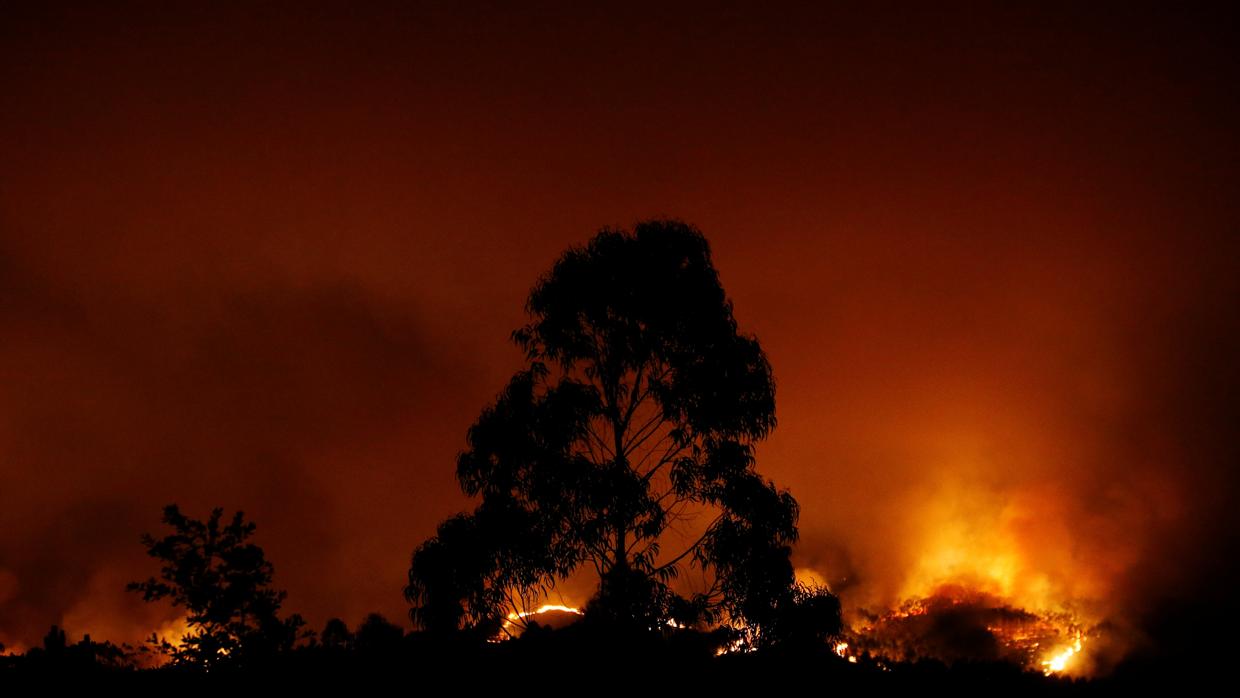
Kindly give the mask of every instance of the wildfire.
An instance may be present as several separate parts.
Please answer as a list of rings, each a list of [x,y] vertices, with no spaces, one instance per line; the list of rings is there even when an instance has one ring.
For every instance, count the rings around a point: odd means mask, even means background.
[[[545,604],[532,611],[522,612],[513,611],[508,614],[500,630],[492,641],[496,642],[515,637],[519,634],[518,629],[523,629],[526,625],[526,619],[533,618],[551,613],[561,613],[576,616],[582,616],[583,612],[577,608],[565,605],[551,604]]]
[[[1044,668],[1044,674],[1049,676],[1053,673],[1059,673],[1064,672],[1072,658],[1081,652],[1083,644],[1083,638],[1079,631],[1072,644],[1051,655],[1048,659],[1043,660],[1041,664]]]
[[[4,647],[3,651],[0,651],[0,656],[18,656],[23,654],[27,651],[27,647],[23,643],[15,642]]]
[[[727,654],[746,653],[754,652],[757,648],[748,629],[742,628],[736,628],[740,633],[740,635],[727,644],[717,649],[714,656],[722,656]]]
[[[1059,483],[1049,482],[1014,488],[999,488],[963,477],[947,475],[936,486],[923,491],[904,509],[909,535],[893,553],[903,565],[903,576],[876,595],[873,588],[853,598],[846,617],[851,631],[832,646],[836,653],[847,659],[886,661],[1007,661],[1046,674],[1089,674],[1091,664],[1083,660],[1089,638],[1097,636],[1105,614],[1108,580],[1117,563],[1081,538],[1081,522]],[[891,603],[884,599],[903,599],[897,603],[870,611],[860,605],[866,592],[870,602]]]
[[[959,587],[943,588],[933,596],[907,601],[896,609],[878,615],[864,614],[855,622],[847,640],[833,645],[835,653],[852,661],[865,657],[895,661],[936,660],[948,663],[965,660],[1006,661],[1049,674],[1072,672],[1075,668],[1073,658],[1081,654],[1087,635],[1077,618],[1070,613],[1036,612],[1017,607],[996,596]],[[1056,648],[1047,653],[1046,647]]]
[[[135,659],[139,666],[146,668],[152,668],[164,665],[170,660],[163,647],[165,642],[169,648],[178,649],[184,646],[185,640],[192,633],[186,617],[182,616],[164,622],[151,630],[144,640],[144,644],[135,655]]]
[[[895,662],[934,660],[949,664],[962,661],[1007,662],[1047,675],[1085,675],[1093,671],[1085,647],[1105,628],[1103,606],[1088,601],[1106,597],[1105,573],[1095,568],[1095,557],[1082,557],[1073,536],[1077,529],[1068,515],[1054,508],[1055,490],[1032,490],[1015,494],[983,490],[960,483],[950,483],[908,511],[918,523],[908,540],[905,573],[887,592],[902,602],[871,612],[853,605],[846,608],[847,631],[828,646],[844,661],[887,669]],[[517,636],[532,617],[544,625],[544,614],[583,615],[578,608],[548,603],[532,611],[509,613],[495,641]],[[732,627],[736,634],[717,650],[718,655],[753,652],[757,645],[751,629]],[[794,570],[797,583],[826,587],[831,577],[806,566]],[[551,623],[565,624],[565,617],[550,616]],[[841,594],[848,603],[849,587],[842,587]],[[669,619],[667,627],[680,627]]]
[[[950,664],[957,661],[1008,661],[1045,675],[1088,672],[1079,661],[1092,630],[1070,612],[1033,611],[1015,606],[1010,600],[963,587],[956,586],[941,588],[932,596],[907,601],[895,609],[878,614],[859,611],[847,635],[832,646],[835,653],[853,663],[863,660],[874,660],[903,662],[930,659]]]
[[[834,653],[852,663],[858,663],[857,655],[849,653],[849,642],[837,642],[833,647]]]
[[[166,642],[176,649],[183,646],[185,637],[191,633],[187,617],[180,617],[165,622],[152,631],[151,638],[157,642]]]

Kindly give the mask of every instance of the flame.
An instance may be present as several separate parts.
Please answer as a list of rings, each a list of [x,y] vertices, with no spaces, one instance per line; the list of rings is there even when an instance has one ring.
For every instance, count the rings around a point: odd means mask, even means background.
[[[24,654],[27,650],[27,646],[24,644],[19,642],[15,642],[10,644],[5,645],[4,650],[0,652],[0,656],[18,656]]]
[[[190,629],[187,616],[172,619],[161,624],[155,629],[151,633],[150,637],[159,642],[168,642],[173,648],[179,648],[183,646],[186,637],[190,635]]]
[[[1015,492],[997,492],[973,483],[947,482],[911,513],[919,539],[912,542],[915,553],[899,595],[903,599],[928,597],[945,584],[957,584],[1004,599],[1017,607],[1042,612],[1061,612],[1076,599],[1100,596],[1102,589],[1086,563],[1076,555],[1076,526],[1070,514],[1062,510],[1063,494],[1052,485],[1026,488]]]
[[[1083,644],[1083,636],[1078,632],[1072,645],[1062,649],[1052,654],[1040,663],[1044,668],[1044,674],[1049,676],[1053,673],[1063,673],[1068,666],[1070,661],[1081,652]]]
[[[855,663],[859,658],[876,660],[905,661],[926,658],[951,663],[961,660],[1007,661],[1049,675],[1053,673],[1085,673],[1072,659],[1081,655],[1087,635],[1076,617],[1068,613],[1040,613],[1016,607],[1000,597],[957,586],[940,589],[931,597],[907,601],[899,607],[881,614],[863,617],[853,624],[845,640],[839,641],[833,646],[835,653]],[[1064,637],[1072,639],[1065,644]]]
[[[845,659],[850,663],[854,664],[858,663],[858,658],[856,654],[849,654],[849,642],[837,642],[833,647],[834,653],[838,656]]]
[[[744,653],[750,653],[756,651],[756,646],[753,642],[747,629],[742,629],[740,636],[716,650],[715,656],[722,656],[727,654]]]
[[[516,632],[519,628],[523,629],[525,625],[524,620],[551,612],[565,613],[578,616],[584,615],[580,608],[556,604],[545,604],[532,611],[520,612],[513,611],[508,614],[498,633],[492,638],[491,642],[498,642],[515,637],[520,633]]]
[[[868,599],[856,599],[845,608],[850,632],[833,646],[837,654],[851,661],[867,658],[900,661],[925,657],[950,662],[961,659],[1010,661],[1043,674],[1087,674],[1091,666],[1081,660],[1088,638],[1097,636],[1106,616],[1102,611],[1114,565],[1105,552],[1090,548],[1089,519],[1079,520],[1067,506],[1065,494],[1055,483],[999,490],[957,478],[920,493],[903,508],[911,534],[904,544],[903,581],[889,587],[887,599],[872,595],[867,601],[887,610],[872,612],[859,605]],[[798,576],[826,577],[811,570],[798,570]]]
[[[514,623],[523,619],[539,615],[550,612],[562,612],[581,616],[584,613],[578,608],[562,605],[550,604],[545,604],[534,611],[526,612],[512,612],[508,614],[506,620]]]

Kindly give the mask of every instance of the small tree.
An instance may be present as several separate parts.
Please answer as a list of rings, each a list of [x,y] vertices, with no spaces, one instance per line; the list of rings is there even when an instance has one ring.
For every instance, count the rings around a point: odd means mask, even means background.
[[[226,525],[221,523],[223,509],[215,508],[206,522],[185,517],[174,503],[164,508],[162,521],[173,528],[173,533],[158,539],[146,533],[141,537],[149,555],[163,562],[159,577],[128,584],[127,590],[141,592],[147,602],[170,598],[173,606],[185,608],[188,632],[176,642],[154,637],[150,640],[175,663],[207,668],[223,663],[248,664],[292,647],[304,622],[297,613],[282,621],[277,614],[287,593],[272,588],[273,565],[265,559],[262,549],[248,541],[257,526],[245,520],[239,510]]]
[[[345,651],[353,648],[354,637],[343,620],[337,617],[333,617],[327,621],[320,635],[319,641],[324,648],[335,651]]]
[[[458,458],[457,476],[465,493],[482,499],[474,512],[450,518],[413,555],[406,593],[415,623],[430,630],[452,630],[463,624],[478,627],[535,604],[559,580],[586,564],[598,574],[599,587],[586,616],[641,628],[659,627],[669,620],[720,619],[757,628],[775,628],[778,607],[794,602],[790,546],[796,538],[797,502],[755,471],[753,448],[775,426],[774,385],[769,364],[755,337],[739,332],[704,238],[696,229],[675,220],[639,223],[633,232],[603,230],[585,246],[570,248],[532,289],[526,305],[531,321],[512,335],[529,361],[468,431],[468,447]],[[687,595],[674,590],[671,581],[696,567],[710,584]]]

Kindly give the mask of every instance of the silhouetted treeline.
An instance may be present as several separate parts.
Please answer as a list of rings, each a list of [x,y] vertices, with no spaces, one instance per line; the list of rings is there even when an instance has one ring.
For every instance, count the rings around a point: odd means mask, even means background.
[[[495,643],[475,635],[432,636],[423,632],[406,632],[376,613],[351,628],[340,619],[331,619],[313,639],[257,665],[242,668],[223,664],[210,671],[181,666],[140,668],[151,658],[140,651],[86,638],[70,643],[61,629],[53,627],[42,646],[19,656],[0,657],[0,686],[55,684],[81,680],[91,684],[171,690],[208,685],[222,689],[243,688],[258,680],[277,680],[281,686],[315,688],[377,684],[399,679],[410,690],[429,690],[443,682],[470,690],[533,687],[550,692],[607,689],[663,691],[676,688],[717,691],[726,694],[790,690],[806,686],[834,692],[895,691],[922,694],[950,691],[955,694],[1048,695],[1092,695],[1136,688],[1136,680],[1125,674],[1094,681],[1042,676],[1005,662],[938,662],[886,663],[863,657],[854,665],[835,655],[829,645],[816,642],[790,643],[777,648],[716,656],[723,631],[667,630],[644,633],[615,633],[605,626],[583,622],[555,630],[534,624],[518,639]]]

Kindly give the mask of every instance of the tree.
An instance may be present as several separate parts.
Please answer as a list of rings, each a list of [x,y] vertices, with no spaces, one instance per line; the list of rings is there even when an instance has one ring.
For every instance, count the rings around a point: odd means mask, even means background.
[[[127,590],[141,592],[147,602],[170,598],[173,606],[185,608],[188,631],[177,643],[153,637],[151,641],[170,656],[174,663],[209,668],[225,662],[238,665],[250,664],[292,647],[304,622],[298,614],[282,620],[277,615],[287,593],[271,587],[274,569],[259,547],[247,541],[257,528],[238,511],[226,524],[222,524],[223,509],[215,508],[206,522],[185,517],[174,503],[164,508],[162,521],[175,531],[159,540],[146,533],[141,537],[149,555],[163,562],[159,577],[128,584]]]
[[[405,632],[397,625],[390,622],[382,615],[378,613],[369,613],[358,627],[354,636],[353,647],[360,653],[364,655],[373,655],[392,654],[400,648]]]
[[[333,617],[327,621],[320,635],[320,643],[325,648],[336,651],[343,651],[351,649],[354,641],[354,637],[343,620],[337,617]]]
[[[414,622],[429,631],[485,626],[542,600],[558,581],[587,564],[598,576],[598,591],[587,608],[587,617],[651,629],[670,621],[719,620],[773,630],[780,606],[792,603],[793,579],[789,547],[796,539],[797,503],[755,471],[754,445],[775,427],[774,384],[770,365],[756,338],[740,332],[712,261],[708,241],[695,228],[675,220],[640,222],[632,232],[604,229],[583,247],[571,247],[534,286],[525,305],[531,320],[512,334],[528,361],[467,432],[467,447],[457,458],[457,476],[464,493],[481,499],[474,512],[449,518],[413,553],[406,592]],[[693,567],[702,571],[703,587],[683,594],[672,583]]]

